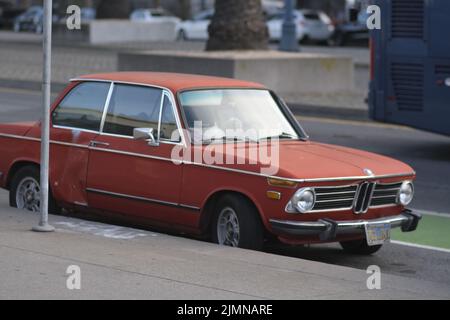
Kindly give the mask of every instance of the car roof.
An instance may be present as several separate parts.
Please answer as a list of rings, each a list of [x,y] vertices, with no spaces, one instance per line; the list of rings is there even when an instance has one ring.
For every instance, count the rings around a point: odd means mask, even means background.
[[[261,84],[252,82],[226,78],[199,75],[175,73],[149,72],[117,72],[113,73],[92,74],[80,76],[74,80],[89,80],[112,81],[130,83],[141,85],[148,85],[152,86],[163,87],[175,92],[191,89],[206,88],[256,88],[261,89],[266,88]]]

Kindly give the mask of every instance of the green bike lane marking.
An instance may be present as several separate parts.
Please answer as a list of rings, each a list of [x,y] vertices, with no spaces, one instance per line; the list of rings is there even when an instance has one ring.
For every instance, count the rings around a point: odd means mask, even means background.
[[[392,230],[392,240],[415,244],[446,249],[450,249],[450,217],[434,215],[424,215],[416,231],[407,233],[403,233],[400,229],[396,229]]]

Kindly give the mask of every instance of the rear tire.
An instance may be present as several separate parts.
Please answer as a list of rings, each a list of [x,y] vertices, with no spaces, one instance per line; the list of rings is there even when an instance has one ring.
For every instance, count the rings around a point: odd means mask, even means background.
[[[26,166],[19,169],[15,174],[12,179],[9,196],[9,202],[10,206],[16,208],[32,212],[39,213],[40,211],[40,175],[39,168],[35,166]],[[49,195],[49,213],[58,214],[61,212],[61,208],[56,203],[50,190]]]
[[[361,239],[363,240],[348,241],[344,242],[340,242],[340,244],[344,251],[351,254],[362,255],[371,255],[379,251],[382,247],[382,245],[370,246],[367,243],[366,239]]]
[[[247,199],[240,195],[235,195],[229,194],[224,196],[218,201],[212,221],[211,228],[212,241],[220,245],[235,247],[259,251],[263,249],[264,239],[264,228],[260,218],[259,214],[253,204]]]

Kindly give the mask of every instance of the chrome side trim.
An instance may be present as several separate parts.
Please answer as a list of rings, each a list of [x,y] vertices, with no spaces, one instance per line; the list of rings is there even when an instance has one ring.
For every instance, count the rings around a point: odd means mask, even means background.
[[[194,210],[200,210],[200,208],[198,207],[188,205],[182,204],[177,205],[182,208],[184,208]]]
[[[168,206],[175,207],[192,210],[193,211],[200,211],[201,208],[173,202],[169,202],[160,200],[137,196],[128,195],[126,194],[118,193],[92,188],[86,188],[86,191],[89,192],[104,195],[121,198],[138,201],[146,202],[151,203]]]
[[[88,204],[87,203],[75,201],[74,204],[78,206],[87,207],[88,207]]]
[[[236,169],[204,164],[194,162],[186,161],[173,161],[172,159],[166,158],[149,156],[142,154],[138,154],[123,152],[121,151],[101,149],[100,151],[122,153],[130,155],[135,155],[146,158],[151,158],[179,163],[181,164],[192,165],[218,170],[233,172],[255,176],[284,180],[292,182],[301,183],[328,182],[339,182],[361,180],[374,180],[405,177],[411,176],[416,174],[415,172],[394,174],[373,176],[361,176],[339,177],[326,178],[308,179],[296,179],[277,176],[273,176],[265,175],[260,173]],[[40,138],[35,138],[22,136],[3,134],[0,133],[0,137],[13,138],[17,139],[21,139],[40,142]],[[67,129],[72,129],[76,130],[83,131],[75,128],[64,128]],[[82,145],[73,144],[73,146],[81,147]]]
[[[98,131],[91,130],[79,128],[66,126],[56,125],[52,125],[53,128],[62,129],[64,129],[74,131],[85,132],[97,134],[100,132]]]
[[[85,149],[89,149],[89,146],[87,145],[76,144],[63,142],[51,140],[50,143],[52,144],[66,146],[80,148]]]
[[[124,151],[114,150],[96,147],[91,147],[88,149],[92,150],[109,153],[118,154],[129,156],[133,156],[137,157],[150,159],[162,161],[170,162],[174,164],[175,165],[181,165],[183,161],[178,161],[163,157],[154,156],[129,152]]]
[[[10,134],[6,134],[0,133],[0,137],[15,139],[19,139],[31,141],[39,142],[42,140],[39,138],[30,137],[24,136],[14,135]]]

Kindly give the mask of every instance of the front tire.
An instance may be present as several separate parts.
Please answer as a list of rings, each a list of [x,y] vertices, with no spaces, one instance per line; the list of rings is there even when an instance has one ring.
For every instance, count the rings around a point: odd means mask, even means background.
[[[382,245],[370,246],[367,243],[366,239],[361,239],[363,240],[348,241],[344,242],[340,242],[340,244],[344,251],[351,254],[362,255],[371,255],[379,251],[382,247]]]
[[[215,214],[211,226],[212,241],[220,245],[235,247],[259,251],[262,250],[264,242],[264,228],[260,218],[259,214],[254,206],[249,200],[242,196],[229,194],[222,197],[219,201],[215,209]]]
[[[10,206],[16,208],[36,213],[40,213],[40,175],[39,168],[35,166],[25,166],[17,171],[12,179],[9,196],[9,200]],[[58,214],[60,213],[60,209],[57,205],[50,191],[49,194],[49,213]]]

